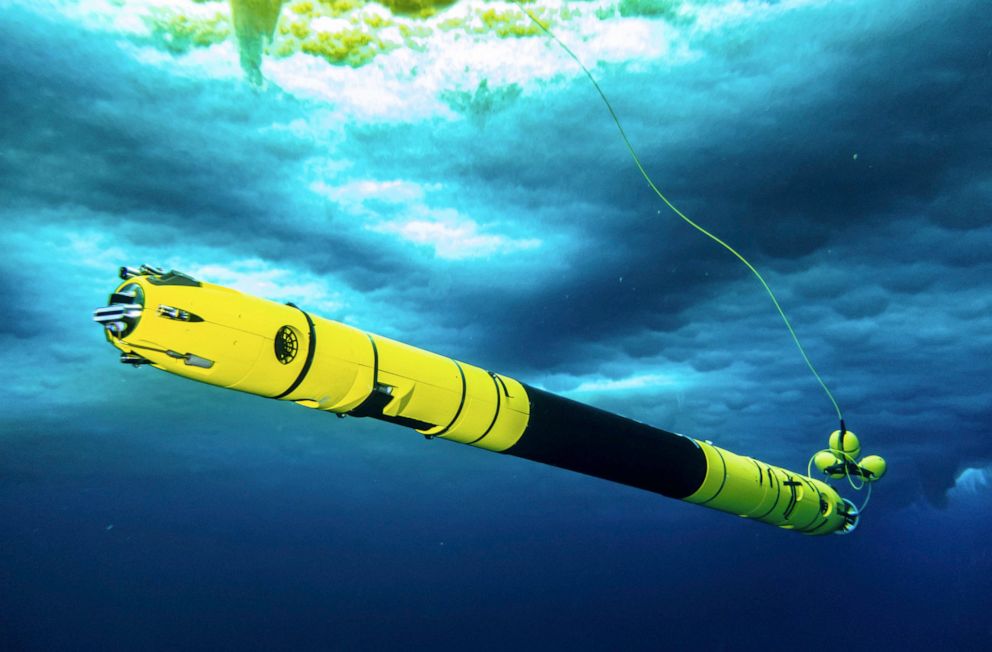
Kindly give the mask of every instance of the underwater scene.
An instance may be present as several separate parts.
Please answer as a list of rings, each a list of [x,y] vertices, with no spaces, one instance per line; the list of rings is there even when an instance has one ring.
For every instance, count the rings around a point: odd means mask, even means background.
[[[0,650],[741,650],[985,650],[992,635],[988,612],[992,554],[992,2],[969,0],[8,0],[0,4],[0,523]]]

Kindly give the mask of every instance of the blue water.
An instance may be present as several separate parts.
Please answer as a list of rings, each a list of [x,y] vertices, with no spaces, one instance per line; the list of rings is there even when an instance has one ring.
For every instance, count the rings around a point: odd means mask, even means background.
[[[991,10],[986,2],[742,3],[733,21],[726,3],[679,4],[688,19],[613,17],[579,30],[563,18],[558,28],[603,85],[653,178],[679,207],[745,253],[768,278],[866,450],[890,461],[857,531],[848,537],[805,537],[588,477],[417,435],[396,426],[331,416],[121,365],[90,316],[114,287],[116,266],[158,263],[499,371],[562,394],[798,471],[823,444],[836,419],[762,290],[739,262],[679,222],[645,187],[595,92],[565,55],[536,36],[510,41],[521,55],[509,58],[496,37],[461,37],[453,47],[492,47],[492,58],[447,57],[442,34],[354,69],[297,56],[262,61],[263,85],[247,83],[232,40],[179,54],[111,19],[122,8],[14,2],[0,10],[0,369],[0,647],[7,649],[760,649],[793,644],[804,649],[984,649],[992,633],[985,609],[992,561],[989,351],[992,347]],[[605,38],[619,23],[627,39]]]

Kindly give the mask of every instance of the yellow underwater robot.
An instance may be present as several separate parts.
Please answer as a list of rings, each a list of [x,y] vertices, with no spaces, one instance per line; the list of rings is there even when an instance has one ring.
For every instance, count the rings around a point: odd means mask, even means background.
[[[107,340],[121,351],[121,363],[150,366],[191,379],[346,416],[371,417],[414,429],[428,438],[445,439],[598,477],[807,534],[848,533],[856,527],[861,511],[825,482],[797,473],[721,449],[707,442],[668,432],[523,384],[515,379],[310,314],[292,304],[280,304],[194,279],[184,273],[143,266],[139,269],[120,268],[121,283],[110,297],[108,306],[96,310],[93,318],[104,326]],[[816,454],[812,461],[828,477],[875,481],[885,473],[885,461],[874,455],[855,463],[861,447],[854,434],[840,429],[831,436],[829,448]]]

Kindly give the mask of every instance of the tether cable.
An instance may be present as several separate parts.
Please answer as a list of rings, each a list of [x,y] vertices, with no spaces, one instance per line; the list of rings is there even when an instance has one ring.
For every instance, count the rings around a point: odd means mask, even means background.
[[[512,0],[539,28],[559,45],[582,70],[600,96],[616,126],[633,161],[648,185],[669,209],[689,225],[731,253],[750,270],[760,283],[767,293],[807,366],[829,399],[844,430],[842,411],[832,393],[814,366],[801,343],[790,321],[771,288],[756,268],[739,252],[723,240],[689,218],[672,203],[659,189],[643,166],[618,117],[607,96],[589,70],[572,50],[563,42],[540,20],[518,0]]]

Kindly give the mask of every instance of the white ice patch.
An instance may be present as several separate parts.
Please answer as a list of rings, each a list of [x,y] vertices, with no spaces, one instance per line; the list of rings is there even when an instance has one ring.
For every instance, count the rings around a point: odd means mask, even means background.
[[[428,193],[443,189],[443,183],[421,184],[406,180],[354,179],[340,184],[330,184],[319,180],[310,184],[311,191],[328,198],[352,215],[366,221],[365,229],[377,233],[391,235],[410,243],[433,248],[435,256],[442,259],[459,260],[490,257],[540,247],[543,241],[536,238],[518,238],[487,232],[475,221],[453,208],[429,206],[425,199]],[[370,200],[398,206],[399,216],[385,221],[376,209],[365,204]]]
[[[126,260],[126,255],[123,249],[115,244],[113,238],[103,233],[90,231],[86,232],[69,232],[67,236],[69,243],[69,249],[72,253],[71,260],[75,265],[85,267],[90,270],[113,270],[115,264],[125,264],[117,262]]]
[[[452,209],[431,209],[420,206],[410,211],[405,218],[365,227],[370,231],[393,235],[413,244],[432,247],[437,258],[456,260],[490,257],[540,247],[541,240],[533,238],[516,239],[504,235],[481,232],[476,222]]]
[[[600,379],[584,381],[571,391],[575,393],[598,392],[609,392],[639,390],[648,390],[682,385],[683,383],[669,376],[660,374],[641,374],[617,379]]]
[[[320,16],[312,20],[310,24],[311,29],[316,32],[331,33],[343,32],[351,29],[352,25],[347,20],[339,18],[334,18],[327,16]]]
[[[200,3],[188,1],[164,0],[76,0],[50,0],[46,3],[38,2],[29,3],[42,8],[47,4],[65,16],[90,29],[114,31],[124,34],[141,35],[151,33],[147,19],[154,11],[180,14],[195,20],[200,19],[210,19],[219,12],[228,13],[227,3]]]
[[[974,495],[988,492],[992,487],[992,467],[969,467],[960,473],[955,480],[955,484],[952,488],[948,490],[948,495],[952,497],[956,495]]]
[[[281,302],[290,301],[307,306],[307,309],[324,315],[340,312],[344,305],[339,293],[329,290],[326,279],[321,279],[282,267],[278,267],[259,259],[247,259],[219,264],[206,264],[193,267],[185,271],[195,278],[232,288],[253,296]]]
[[[413,122],[437,114],[454,115],[436,96],[436,89],[429,86],[427,78],[402,75],[401,69],[415,67],[415,63],[400,63],[407,59],[414,59],[413,54],[403,49],[386,55],[381,55],[373,62],[358,69],[345,66],[333,66],[316,57],[301,53],[282,59],[266,59],[262,65],[266,78],[283,90],[299,97],[329,104],[352,118],[367,122],[395,120],[400,116]]]
[[[359,179],[336,185],[331,185],[321,181],[313,182],[310,186],[311,190],[353,211],[361,211],[361,206],[364,201],[372,199],[393,204],[405,204],[423,199],[425,187],[413,182],[402,180],[393,180],[383,181],[372,179]],[[440,184],[431,184],[425,189],[434,190],[441,188]]]

